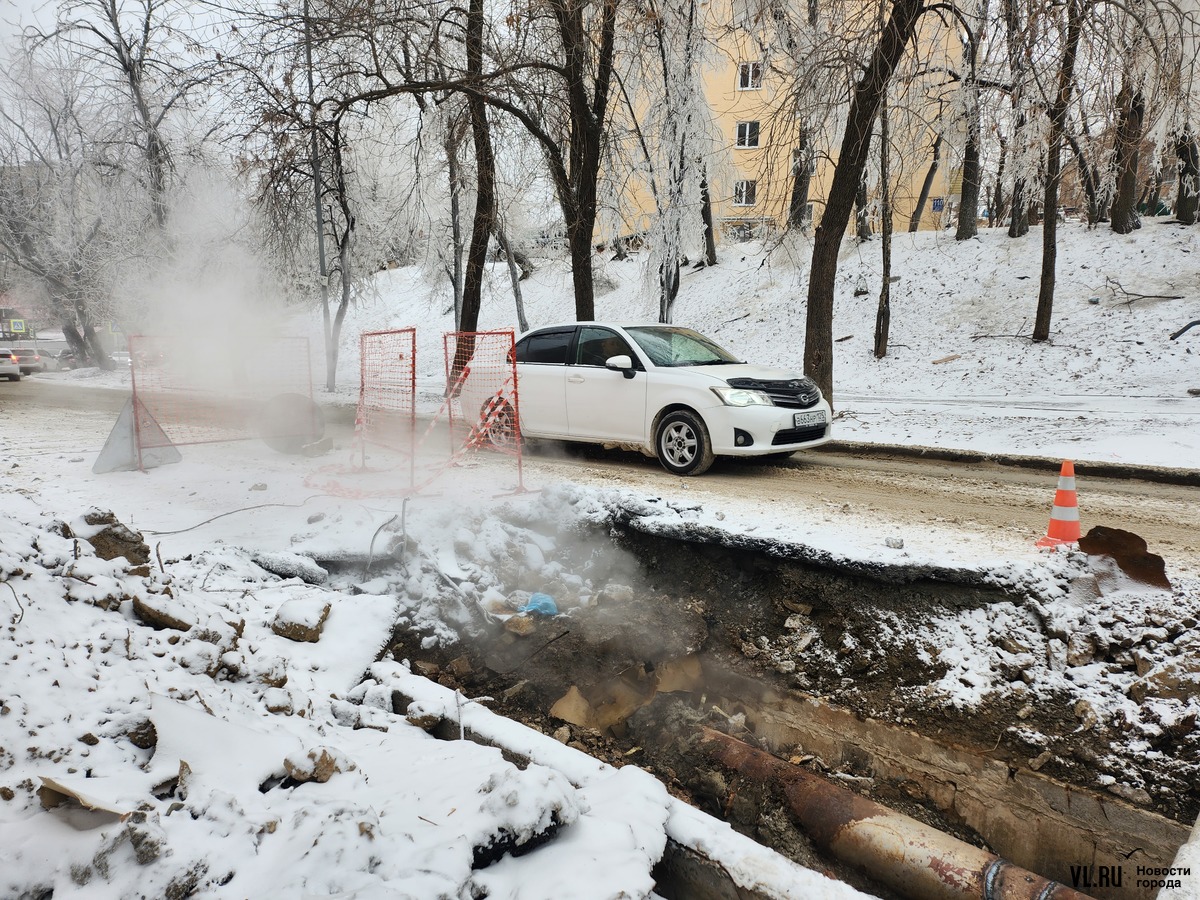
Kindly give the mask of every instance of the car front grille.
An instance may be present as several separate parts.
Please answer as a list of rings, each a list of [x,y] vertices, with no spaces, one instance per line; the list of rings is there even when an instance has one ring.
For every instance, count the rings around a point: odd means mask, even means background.
[[[817,426],[801,428],[783,429],[776,432],[772,441],[773,446],[801,443],[822,439],[826,433],[826,425]]]
[[[757,390],[767,394],[776,406],[785,408],[806,409],[816,405],[820,399],[820,392],[815,383],[807,378],[784,380],[763,380],[748,378],[731,378],[726,382],[732,387]]]

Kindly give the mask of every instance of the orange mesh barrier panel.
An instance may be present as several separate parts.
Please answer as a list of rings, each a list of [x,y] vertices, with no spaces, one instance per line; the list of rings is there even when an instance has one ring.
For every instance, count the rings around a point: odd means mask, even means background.
[[[135,415],[142,419],[149,415],[159,428],[145,428],[140,420],[137,429],[139,447],[210,443],[261,438],[268,440],[304,439],[322,430],[313,420],[321,414],[312,400],[310,349],[307,337],[271,337],[255,341],[185,340],[138,335],[129,338],[130,363]]]
[[[411,454],[414,449],[416,422],[416,333],[413,327],[398,330],[363,333],[360,338],[360,389],[355,428],[364,442]]]

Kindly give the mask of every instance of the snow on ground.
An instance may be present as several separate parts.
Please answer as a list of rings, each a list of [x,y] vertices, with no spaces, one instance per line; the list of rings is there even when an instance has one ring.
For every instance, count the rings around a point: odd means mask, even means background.
[[[474,743],[437,741],[392,711],[391,684],[415,681],[400,661],[374,664],[396,621],[448,642],[467,602],[490,597],[515,555],[580,604],[597,585],[532,550],[617,506],[675,522],[746,534],[759,527],[760,507],[735,500],[661,503],[618,488],[548,486],[532,499],[494,497],[512,473],[479,461],[438,482],[430,503],[415,503],[397,535],[398,501],[315,489],[329,460],[281,456],[255,443],[187,448],[183,462],[142,473],[90,474],[98,443],[82,429],[74,446],[38,453],[38,442],[54,425],[3,417],[0,457],[16,459],[0,482],[0,839],[6,850],[0,895],[29,897],[260,896],[599,898],[652,896],[650,870],[668,836],[718,848],[735,878],[754,879],[766,864],[722,825],[690,816],[638,770],[609,770],[501,719],[484,725],[484,707],[432,691],[422,708],[526,746],[532,763],[522,770]],[[897,237],[891,352],[880,362],[871,353],[878,276],[877,243],[847,250],[838,283],[835,436],[848,440],[1186,468],[1200,457],[1200,400],[1186,393],[1200,384],[1200,327],[1172,341],[1169,335],[1200,316],[1200,231],[1155,223],[1128,237],[1068,226],[1059,257],[1059,295],[1052,343],[1029,344],[1038,268],[1037,233],[1018,243],[992,232],[960,245],[937,233]],[[765,253],[750,244],[725,246],[719,267],[687,271],[674,320],[710,334],[748,360],[800,367],[806,282],[788,257],[807,258],[804,245]],[[441,391],[441,334],[451,328],[444,288],[402,268],[379,275],[376,291],[347,318],[338,398],[353,403],[359,332],[416,325],[422,406],[436,408]],[[1022,610],[999,608],[929,625],[927,640],[948,670],[941,686],[952,702],[971,705],[1001,684],[1000,666],[1021,648],[978,650],[996,632],[1030,625]],[[1170,613],[1163,597],[1124,592],[1087,613],[1057,591],[1073,564],[998,545],[987,548],[998,577],[1047,586],[1049,619],[1130,631],[1157,645],[1154,617]],[[815,547],[851,558],[886,561],[877,536],[801,509],[772,527]],[[602,262],[601,319],[654,318],[635,260]],[[561,263],[545,262],[523,288],[531,324],[570,319],[568,275]],[[143,533],[151,551],[146,560],[100,559],[86,538],[97,531],[95,506]],[[1125,708],[1126,675],[1097,671],[1081,693],[1100,717]],[[903,535],[916,563],[963,565],[967,550],[936,535]],[[514,318],[504,267],[495,267],[485,295],[483,328],[510,327]],[[795,896],[836,897],[855,893],[776,859]],[[402,572],[358,571],[367,547],[394,558],[411,536],[423,555]],[[532,838],[558,828],[547,846],[482,868],[474,854]],[[38,376],[85,386],[127,383],[128,374],[87,371]],[[1187,721],[1188,702],[1160,703],[1162,729]],[[470,589],[448,590],[447,567],[471,568]],[[1071,680],[1047,663],[1032,674],[1057,690]],[[344,571],[322,572],[312,558],[345,560]],[[1119,290],[1184,299],[1129,299]]]

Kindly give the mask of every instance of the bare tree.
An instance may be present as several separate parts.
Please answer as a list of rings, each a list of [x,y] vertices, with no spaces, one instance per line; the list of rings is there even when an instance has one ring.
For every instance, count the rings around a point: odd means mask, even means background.
[[[326,10],[295,18],[252,14],[235,30],[241,41],[227,49],[226,62],[236,73],[241,90],[232,109],[241,127],[230,137],[239,143],[243,168],[257,179],[257,198],[272,226],[267,236],[279,267],[296,281],[301,295],[317,294],[325,329],[325,388],[335,390],[341,330],[358,290],[381,268],[392,238],[396,211],[387,201],[397,199],[397,176],[388,169],[401,124],[382,106],[369,118],[351,105],[337,101],[359,86],[337,59],[323,60],[320,51],[328,48]],[[330,287],[337,287],[331,307]]]
[[[1115,138],[1116,147],[1115,160],[1117,191],[1110,211],[1112,231],[1124,234],[1141,227],[1137,208],[1139,181],[1138,177],[1140,149],[1145,115],[1145,98],[1141,91],[1127,84],[1122,87],[1118,100],[1121,115]]]
[[[136,134],[127,138],[138,146],[143,160],[147,191],[155,222],[161,229],[168,215],[168,191],[172,168],[172,157],[165,129],[168,116],[194,99],[200,89],[220,75],[220,67],[197,57],[198,46],[192,35],[182,7],[167,0],[134,0],[128,4],[112,0],[71,0],[60,6],[58,23],[53,30],[28,29],[25,41],[34,50],[55,43],[75,58],[89,61],[95,74],[103,77],[106,72],[112,86],[126,95]]]
[[[1179,160],[1178,195],[1176,202],[1176,217],[1183,224],[1192,225],[1198,221],[1198,209],[1200,209],[1200,151],[1195,134],[1187,127],[1176,142],[1176,152]]]
[[[617,79],[622,106],[613,131],[626,125],[632,146],[628,151],[614,140],[611,168],[628,168],[635,188],[647,188],[653,205],[647,236],[652,262],[646,275],[654,277],[661,322],[671,322],[680,283],[680,269],[685,258],[700,251],[699,243],[704,239],[706,264],[716,264],[711,218],[706,224],[705,163],[714,142],[708,128],[710,117],[704,98],[700,75],[705,45],[703,8],[696,0],[647,0],[641,37],[626,55],[626,71]],[[660,99],[648,105],[635,92],[650,92]]]
[[[1083,24],[1084,0],[1068,0],[1062,56],[1059,68],[1057,93],[1049,109],[1050,137],[1046,167],[1044,201],[1045,218],[1043,226],[1043,252],[1039,296],[1033,335],[1033,341],[1047,341],[1049,337],[1054,295],[1056,271],[1058,190],[1061,176],[1061,160],[1064,131],[1074,83],[1076,61]]]
[[[113,319],[114,260],[133,255],[138,237],[136,192],[120,166],[122,144],[112,107],[94,93],[96,82],[87,71],[60,64],[43,69],[28,55],[21,57],[0,84],[0,253],[12,265],[17,283],[30,295],[45,297],[72,348],[81,358],[112,369],[108,351],[99,338],[97,326]]]
[[[832,331],[834,288],[840,246],[866,165],[872,128],[885,91],[915,33],[920,16],[925,10],[924,0],[891,0],[890,14],[864,70],[854,87],[843,138],[825,211],[815,233],[809,283],[804,362],[805,370],[832,402],[833,393],[833,340]]]

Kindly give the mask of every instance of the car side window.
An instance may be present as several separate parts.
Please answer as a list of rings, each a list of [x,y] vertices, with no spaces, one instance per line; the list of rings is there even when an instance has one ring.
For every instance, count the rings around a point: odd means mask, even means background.
[[[568,328],[537,332],[527,336],[517,343],[515,349],[515,358],[518,363],[547,364],[566,365],[568,352],[575,328]]]
[[[625,340],[616,333],[606,328],[591,326],[582,326],[580,330],[574,361],[576,365],[603,367],[607,359],[614,356],[627,355],[637,364],[637,358]]]

